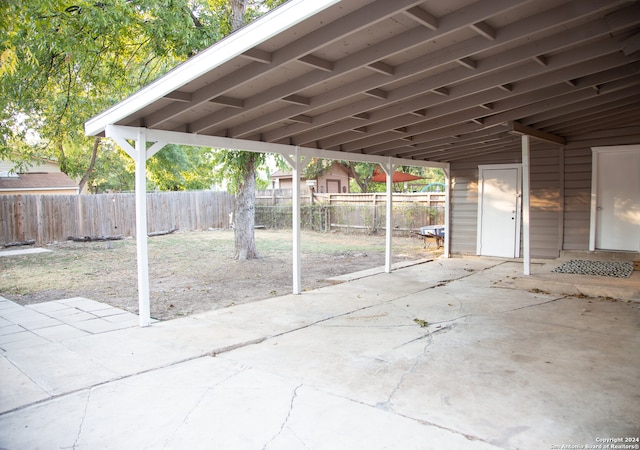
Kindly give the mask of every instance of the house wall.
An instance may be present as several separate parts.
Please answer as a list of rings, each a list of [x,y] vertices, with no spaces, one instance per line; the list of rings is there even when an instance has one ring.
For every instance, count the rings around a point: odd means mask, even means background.
[[[316,193],[349,193],[349,178],[348,171],[341,165],[335,162],[323,175],[317,178]],[[277,189],[293,189],[292,179],[290,176],[279,176],[278,179]],[[306,179],[301,179],[300,184],[301,192],[306,193],[310,190],[306,183]]]
[[[341,165],[333,164],[329,170],[325,174],[318,178],[318,182],[317,193],[338,193],[349,192],[349,178],[347,172]]]
[[[559,256],[562,240],[562,162],[562,149],[558,146],[531,141],[531,160],[530,164],[531,186],[530,228],[531,232],[531,256],[535,258],[551,258]],[[521,149],[514,146],[512,150],[451,162],[452,179],[450,232],[451,236],[451,252],[455,254],[475,254],[477,245],[478,195],[478,165],[491,164],[506,164],[521,163]]]
[[[589,250],[592,165],[592,147],[640,144],[640,127],[624,127],[603,132],[589,133],[570,139],[565,148],[532,140],[531,157],[531,256],[538,258],[552,258],[558,256],[561,250]],[[451,254],[476,254],[478,200],[478,164],[500,164],[521,163],[521,149],[515,145],[512,150],[476,158],[469,158],[451,162],[452,187],[451,196]]]
[[[58,163],[53,161],[40,161],[42,162],[37,162],[32,166],[26,169],[26,172],[38,172],[57,173],[61,172]],[[0,173],[11,171],[15,167],[15,163],[7,160],[0,160]]]
[[[583,135],[580,139],[572,139],[565,148],[563,161],[565,177],[564,186],[564,235],[563,250],[589,250],[589,244],[591,195],[592,167],[592,147],[640,144],[640,129],[636,127],[625,127],[607,131]]]
[[[592,152],[590,146],[577,148],[565,149],[564,161],[565,173],[565,191],[564,206],[565,210],[564,225],[564,241],[563,246],[564,250],[588,250],[589,244],[590,218],[592,163]]]

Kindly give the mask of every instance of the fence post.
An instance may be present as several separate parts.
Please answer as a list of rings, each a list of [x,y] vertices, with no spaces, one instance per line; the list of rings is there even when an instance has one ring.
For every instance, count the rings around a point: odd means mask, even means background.
[[[373,223],[372,224],[372,229],[374,234],[377,234],[378,215],[377,214],[377,194],[373,193],[373,214],[371,215]]]
[[[36,210],[36,222],[37,226],[36,241],[36,245],[40,246],[47,243],[44,242],[43,219],[44,199],[42,194],[37,195]]]

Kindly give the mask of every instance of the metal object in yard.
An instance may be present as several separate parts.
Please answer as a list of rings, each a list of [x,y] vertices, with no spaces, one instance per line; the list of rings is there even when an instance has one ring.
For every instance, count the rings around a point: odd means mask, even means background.
[[[443,243],[444,243],[445,229],[444,225],[433,225],[429,226],[424,226],[420,228],[420,234],[424,240],[424,248],[427,248],[428,239],[434,239],[437,247],[438,248],[442,247]]]

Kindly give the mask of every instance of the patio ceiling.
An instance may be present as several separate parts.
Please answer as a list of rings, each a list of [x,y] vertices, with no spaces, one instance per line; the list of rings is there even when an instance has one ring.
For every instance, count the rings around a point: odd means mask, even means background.
[[[564,145],[584,136],[605,137],[611,128],[637,128],[640,136],[640,3],[626,0],[393,0],[291,1],[199,54],[139,92],[86,123],[87,134],[104,134],[106,126],[112,124],[306,147],[349,153],[424,161],[450,162],[521,147],[519,133],[527,133]]]

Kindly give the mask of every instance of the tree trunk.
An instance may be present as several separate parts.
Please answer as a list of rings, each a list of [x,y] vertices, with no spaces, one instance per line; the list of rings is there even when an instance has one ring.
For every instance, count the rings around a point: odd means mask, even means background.
[[[259,257],[255,244],[255,237],[254,233],[255,225],[255,201],[256,179],[256,164],[258,156],[254,153],[248,153],[246,158],[239,159],[247,164],[243,171],[243,179],[236,195],[236,200],[234,212],[235,230],[235,253],[234,258],[239,260],[254,259]],[[232,32],[244,26],[244,16],[248,0],[229,0],[232,13]]]
[[[363,179],[356,170],[355,167],[355,163],[349,161],[348,163],[347,161],[347,166],[351,173],[352,178],[354,178],[354,179],[360,188],[362,193],[366,193],[368,192],[368,188],[369,182],[367,179]]]
[[[90,162],[89,166],[86,172],[82,178],[79,184],[79,191],[81,194],[94,168],[97,155],[97,151],[99,147],[101,141],[101,137],[95,137],[94,140]]]
[[[243,171],[243,181],[237,192],[234,211],[235,253],[234,258],[239,260],[254,259],[259,257],[255,244],[254,227],[255,229],[255,200],[256,178],[256,163],[257,155],[251,152],[246,160],[245,171]]]
[[[245,24],[244,17],[247,4],[249,0],[228,0],[231,7],[231,26],[232,32],[240,28]]]

